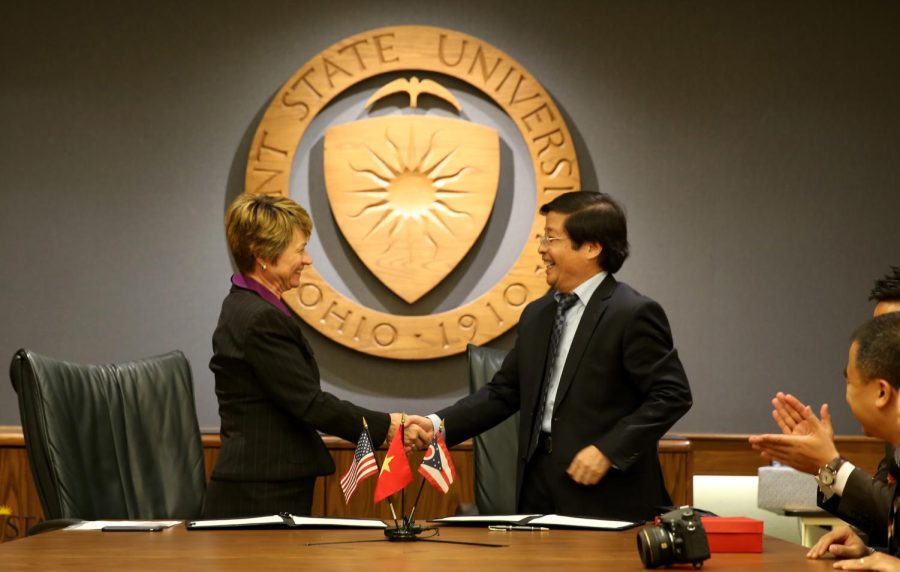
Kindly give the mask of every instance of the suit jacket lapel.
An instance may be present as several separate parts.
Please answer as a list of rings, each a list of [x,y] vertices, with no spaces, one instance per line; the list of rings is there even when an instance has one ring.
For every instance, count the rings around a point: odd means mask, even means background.
[[[610,273],[603,281],[594,293],[583,313],[567,356],[554,402],[554,411],[562,402],[572,383],[576,372],[590,340],[601,318],[609,305],[609,301],[618,283]]]

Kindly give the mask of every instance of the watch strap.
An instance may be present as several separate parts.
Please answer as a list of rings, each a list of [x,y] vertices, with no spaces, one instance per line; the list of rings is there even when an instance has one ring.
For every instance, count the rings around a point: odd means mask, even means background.
[[[846,462],[842,457],[838,456],[833,459],[823,467],[820,467],[815,478],[818,484],[820,490],[827,501],[835,494],[834,485],[837,478],[837,474],[841,467]]]
[[[828,463],[826,466],[836,475],[840,469],[842,465],[847,461],[840,456],[838,456]]]

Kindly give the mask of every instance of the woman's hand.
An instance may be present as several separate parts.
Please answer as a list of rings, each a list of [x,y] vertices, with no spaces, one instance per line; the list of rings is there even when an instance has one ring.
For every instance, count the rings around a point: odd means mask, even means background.
[[[394,436],[399,428],[402,421],[405,417],[405,413],[390,413],[390,424],[384,445],[389,446]]]

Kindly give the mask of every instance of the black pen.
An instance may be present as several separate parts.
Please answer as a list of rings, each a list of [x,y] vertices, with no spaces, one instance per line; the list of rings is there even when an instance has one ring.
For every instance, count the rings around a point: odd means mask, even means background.
[[[519,525],[490,525],[488,530],[501,531],[547,531],[550,529],[546,527],[535,526]]]

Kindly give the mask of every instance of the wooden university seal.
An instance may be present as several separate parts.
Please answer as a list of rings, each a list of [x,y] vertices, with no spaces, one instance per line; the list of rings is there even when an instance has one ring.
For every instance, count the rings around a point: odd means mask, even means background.
[[[463,260],[489,221],[497,192],[500,168],[499,138],[496,129],[457,118],[405,114],[374,117],[328,127],[324,144],[324,175],[330,208],[340,231],[366,268],[398,297],[410,305],[434,288]],[[538,206],[581,186],[573,141],[561,114],[542,85],[512,58],[484,41],[456,31],[426,26],[395,26],[368,31],[340,41],[310,59],[279,90],[266,110],[253,139],[244,184],[247,192],[288,195],[293,157],[309,124],[327,104],[353,85],[380,75],[392,74],[366,104],[367,108],[381,98],[401,94],[413,109],[423,98],[437,98],[459,113],[461,105],[440,82],[443,75],[468,83],[504,111],[518,129],[528,149],[536,183],[533,189],[516,188],[516,192],[534,192]],[[340,344],[371,355],[396,359],[433,359],[463,352],[467,343],[485,344],[515,325],[524,306],[548,290],[536,242],[529,239],[507,273],[484,294],[449,311],[425,315],[394,315],[358,304],[327,283],[313,266],[304,270],[302,286],[285,294],[284,299],[311,327]],[[542,234],[543,218],[535,211],[529,236]]]

